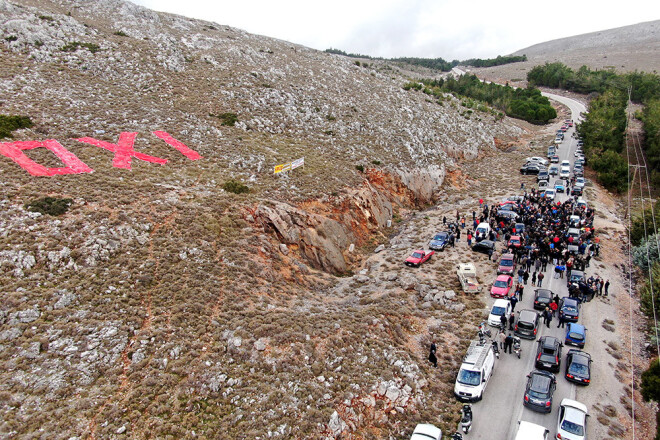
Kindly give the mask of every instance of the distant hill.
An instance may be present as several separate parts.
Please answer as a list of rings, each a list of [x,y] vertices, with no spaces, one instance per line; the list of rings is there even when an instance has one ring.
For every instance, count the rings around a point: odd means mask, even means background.
[[[647,22],[569,37],[541,43],[516,51],[512,55],[527,55],[527,62],[481,69],[477,70],[478,73],[491,79],[513,80],[526,78],[526,73],[534,66],[548,62],[559,61],[573,68],[578,68],[585,65],[593,69],[613,68],[620,72],[637,70],[647,72],[660,71],[660,20]]]

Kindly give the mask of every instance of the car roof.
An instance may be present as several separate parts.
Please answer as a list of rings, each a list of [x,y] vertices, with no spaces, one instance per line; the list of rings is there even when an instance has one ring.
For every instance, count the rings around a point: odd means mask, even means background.
[[[497,306],[501,306],[506,307],[509,303],[509,301],[505,299],[498,299],[493,303],[493,307]]]
[[[497,281],[504,280],[502,281],[507,281],[512,277],[509,275],[500,275],[496,278]]]
[[[435,426],[431,424],[418,424],[413,432],[411,439],[412,440],[419,438],[419,439],[426,438],[438,439],[441,435],[441,430]]]
[[[540,340],[541,344],[545,347],[552,347],[559,344],[559,340],[555,337],[551,336],[543,336]]]
[[[583,414],[588,414],[587,406],[579,402],[571,399],[565,398],[561,401],[560,405],[565,408],[568,413],[569,409],[573,411],[578,411],[582,413]],[[584,417],[581,419],[584,420]],[[573,421],[575,420],[570,420]]]
[[[520,236],[518,235],[514,235],[509,238],[511,239],[516,239],[520,240]]]
[[[514,255],[510,253],[505,253],[507,254],[503,254],[501,258],[504,259],[513,259],[514,257]]]
[[[577,304],[578,304],[576,299],[568,297],[562,297],[563,305],[573,305],[577,306]]]
[[[588,364],[588,360],[592,359],[591,358],[590,354],[579,350],[574,349],[570,349],[567,354],[572,355],[574,359],[580,357],[584,358],[586,359],[585,364]]]
[[[538,318],[538,313],[535,311],[527,309],[525,309],[520,311],[519,315],[519,319],[534,319]]]
[[[568,327],[569,326],[567,331],[574,331],[584,333],[586,329],[585,328],[583,325],[576,323],[568,323]]]
[[[549,297],[552,297],[553,292],[551,290],[547,289],[538,289],[534,292],[536,292],[537,296],[546,295]]]

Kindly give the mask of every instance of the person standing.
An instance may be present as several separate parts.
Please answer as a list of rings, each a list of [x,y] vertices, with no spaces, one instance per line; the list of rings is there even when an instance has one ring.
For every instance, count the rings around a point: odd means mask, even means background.
[[[523,297],[524,288],[522,285],[518,285],[516,291],[518,298],[519,301],[522,301]]]
[[[605,283],[604,286],[604,296],[608,296],[608,291],[610,283],[608,278]]]
[[[563,316],[559,316],[558,319],[558,323],[557,328],[561,328],[560,327],[564,328],[565,326],[565,320]]]
[[[432,341],[430,349],[430,353],[428,359],[433,365],[436,369],[437,367],[437,358],[436,354],[437,348],[435,342],[436,341]]]
[[[523,274],[523,277],[524,285],[527,285],[528,280],[530,275],[529,274],[529,273],[526,269]]]
[[[518,283],[521,284],[522,284],[523,280],[524,271],[522,267],[517,271],[518,279]]]
[[[460,238],[461,232],[460,228],[457,228],[456,233],[456,240],[459,241],[460,241]]]
[[[498,338],[500,345],[500,349],[504,350],[504,345],[506,336],[504,332],[502,331],[501,330],[498,334]]]
[[[537,277],[537,271],[533,272],[531,280],[531,285],[534,286],[536,285]]]
[[[512,350],[513,338],[510,332],[505,339],[504,346],[504,353],[506,353],[508,348],[509,355],[510,354],[512,354]]]
[[[552,312],[549,307],[546,307],[545,316],[546,324],[547,328],[550,328],[550,326],[552,319]]]
[[[447,219],[446,216],[443,216],[443,225],[447,226],[446,225],[447,223]]]
[[[537,287],[542,287],[542,282],[544,278],[544,274],[542,271],[538,276],[538,282]]]
[[[506,328],[507,322],[507,318],[506,314],[502,314],[500,318],[501,326],[503,332]]]
[[[541,271],[544,272],[547,270],[548,257],[544,255],[541,259],[542,265]]]
[[[468,229],[467,239],[467,243],[469,247],[471,246],[472,242],[472,236],[470,232],[469,231]]]
[[[512,308],[512,312],[515,311],[515,308],[517,304],[518,300],[514,293],[514,295],[510,298],[510,303]]]

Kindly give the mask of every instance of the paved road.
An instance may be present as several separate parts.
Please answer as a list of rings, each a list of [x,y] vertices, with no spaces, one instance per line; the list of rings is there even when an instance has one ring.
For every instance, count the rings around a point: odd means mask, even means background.
[[[502,353],[496,365],[494,374],[490,381],[483,400],[473,405],[474,416],[473,430],[464,438],[468,439],[499,440],[514,440],[519,420],[527,421],[544,426],[550,430],[551,438],[555,439],[558,407],[563,398],[576,399],[576,386],[570,383],[563,377],[565,354],[570,347],[564,347],[561,370],[557,375],[557,387],[553,400],[553,411],[549,414],[540,414],[526,408],[522,405],[527,373],[533,370],[536,351],[536,341],[522,339],[522,355],[520,360],[514,355]],[[569,295],[565,279],[554,279],[554,273],[549,264],[542,287],[550,289],[561,297]],[[573,164],[576,141],[572,136],[576,128],[572,127],[566,132],[565,139],[558,151],[560,162],[568,159]],[[568,106],[572,110],[574,122],[579,119],[580,112],[586,111],[584,105],[572,99],[545,93],[543,94]],[[524,291],[523,300],[518,303],[515,310],[533,309],[534,288],[530,280]],[[547,328],[541,323],[538,336],[550,335],[563,339],[565,335],[565,329],[558,329],[556,318],[551,324],[551,328]],[[560,192],[556,200],[564,202],[568,196]],[[489,310],[494,301],[489,296],[487,302]],[[584,351],[590,352],[589,337]],[[590,304],[586,304],[581,312],[588,312]],[[584,324],[584,314],[579,321]],[[588,392],[588,387],[579,392]],[[549,183],[555,182],[553,177]]]

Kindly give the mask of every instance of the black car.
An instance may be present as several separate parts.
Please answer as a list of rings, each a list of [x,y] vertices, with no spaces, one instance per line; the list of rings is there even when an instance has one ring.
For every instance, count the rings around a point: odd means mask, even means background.
[[[537,176],[537,182],[543,180],[549,180],[549,174],[547,170],[548,169],[540,169]]]
[[[520,173],[525,175],[530,174],[538,174],[541,169],[541,166],[537,164],[524,164],[520,169]]]
[[[573,382],[577,384],[588,385],[590,384],[590,373],[591,357],[588,353],[574,349],[570,349],[567,354],[565,376],[568,381]]]
[[[545,336],[540,338],[538,342],[537,352],[535,366],[536,368],[555,372],[559,372],[560,368],[563,344],[556,338],[551,336]]]
[[[535,339],[536,337],[540,321],[539,314],[532,310],[525,309],[518,312],[518,318],[514,328],[514,334],[520,337],[528,339]]]
[[[534,305],[534,309],[541,310],[545,310],[553,300],[553,291],[546,289],[535,289]]]
[[[449,232],[438,232],[432,239],[429,243],[429,249],[436,251],[443,251],[449,241]]]
[[[558,310],[559,314],[559,319],[562,319],[566,322],[577,322],[579,317],[579,303],[576,299],[568,297],[564,297],[560,299],[559,304]]]
[[[495,251],[495,242],[494,242],[490,240],[483,240],[477,243],[476,243],[472,246],[472,250],[476,252],[479,252],[487,254],[491,253]]]
[[[525,391],[523,404],[530,409],[539,412],[550,413],[552,408],[552,399],[556,386],[556,380],[554,374],[545,371],[537,370],[533,370],[527,377],[528,379]]]
[[[583,196],[583,187],[579,186],[578,186],[571,188],[571,195]]]

